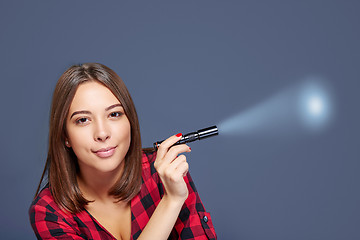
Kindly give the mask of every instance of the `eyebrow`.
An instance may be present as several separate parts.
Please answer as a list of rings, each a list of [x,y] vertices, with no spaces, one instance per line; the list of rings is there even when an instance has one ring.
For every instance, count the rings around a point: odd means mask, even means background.
[[[104,109],[106,110],[104,111],[108,111],[116,107],[122,107],[122,104],[118,103],[119,104],[114,104]]]
[[[73,112],[70,118],[71,119],[74,115],[79,114],[91,114],[91,112],[90,111],[82,110],[81,111],[77,111]],[[122,107],[122,106],[119,102],[118,104],[114,104],[106,108],[105,107],[105,111],[108,111],[116,107]]]

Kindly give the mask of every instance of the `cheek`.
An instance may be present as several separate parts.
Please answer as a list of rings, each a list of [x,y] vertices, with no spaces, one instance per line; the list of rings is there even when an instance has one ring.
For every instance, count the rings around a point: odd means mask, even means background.
[[[131,127],[129,122],[128,120],[123,123],[125,124],[122,124],[120,128],[122,128],[118,131],[122,134],[120,136],[121,140],[125,142],[129,145],[130,145],[131,139]]]
[[[82,131],[82,129],[80,128],[78,129],[70,128],[67,132],[69,142],[75,153],[79,149],[85,145],[86,145],[86,139],[88,139],[88,134],[86,131]]]

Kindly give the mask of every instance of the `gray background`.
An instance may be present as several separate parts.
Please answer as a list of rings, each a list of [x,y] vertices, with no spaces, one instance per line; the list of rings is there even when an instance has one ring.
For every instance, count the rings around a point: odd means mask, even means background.
[[[219,239],[348,239],[360,239],[360,187],[359,113],[360,1],[127,1],[0,1],[0,51],[1,85],[0,89],[1,125],[1,158],[0,239],[35,239],[29,224],[27,212],[40,177],[46,157],[48,118],[51,94],[58,78],[70,64],[86,62],[100,62],[112,68],[123,78],[134,99],[140,119],[144,147],[178,132],[184,133],[215,124],[232,115],[248,108],[309,75],[315,74],[323,76],[332,87],[336,113],[332,123],[326,130],[317,134],[305,134],[286,138],[273,136],[220,136],[192,144],[192,153],[188,155],[192,175],[207,210],[211,212]]]

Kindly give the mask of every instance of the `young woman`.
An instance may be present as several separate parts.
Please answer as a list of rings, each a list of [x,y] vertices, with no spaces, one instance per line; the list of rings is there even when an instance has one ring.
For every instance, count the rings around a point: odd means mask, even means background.
[[[181,138],[181,134],[172,135],[160,145],[157,152],[141,149],[139,125],[135,107],[126,87],[118,75],[106,66],[96,63],[71,66],[59,79],[55,88],[51,105],[48,156],[35,198],[29,210],[31,225],[38,239],[200,239],[217,239],[209,213],[206,212],[188,172],[188,164],[183,153],[192,151],[186,144],[172,146]],[[46,174],[48,182],[44,188],[39,191]]]

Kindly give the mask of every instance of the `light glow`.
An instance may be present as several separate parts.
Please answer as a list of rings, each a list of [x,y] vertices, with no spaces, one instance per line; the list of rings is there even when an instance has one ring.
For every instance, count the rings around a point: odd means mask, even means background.
[[[302,134],[305,130],[313,132],[324,129],[330,121],[333,114],[332,103],[330,100],[330,90],[327,84],[320,78],[313,77],[305,79],[295,86],[285,89],[253,106],[223,121],[218,124],[220,134],[237,135],[244,135],[277,136],[293,134]]]
[[[313,116],[317,116],[321,115],[324,109],[324,104],[321,98],[317,96],[312,96],[314,97],[309,98],[308,105],[309,111]]]
[[[300,101],[301,118],[304,124],[309,128],[314,130],[317,129],[323,129],[328,123],[331,118],[332,112],[332,105],[330,100],[330,96],[328,87],[323,83],[319,81],[310,81],[302,87],[300,94]]]

